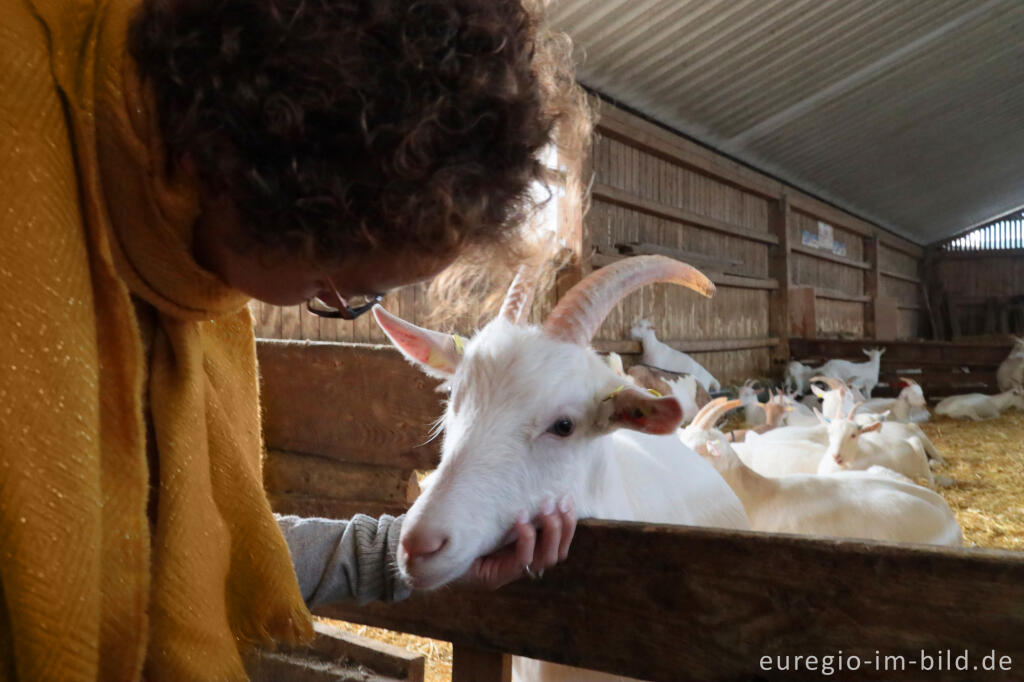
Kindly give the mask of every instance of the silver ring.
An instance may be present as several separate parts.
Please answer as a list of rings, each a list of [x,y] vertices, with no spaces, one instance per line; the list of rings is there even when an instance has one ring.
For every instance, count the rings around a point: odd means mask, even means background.
[[[544,572],[542,568],[538,571],[534,572],[531,568],[529,564],[523,565],[523,571],[526,577],[534,581],[539,580],[542,578]]]

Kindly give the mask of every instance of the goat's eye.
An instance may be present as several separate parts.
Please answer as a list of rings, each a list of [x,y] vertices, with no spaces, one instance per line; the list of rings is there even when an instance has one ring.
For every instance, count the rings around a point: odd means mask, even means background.
[[[574,430],[574,422],[569,418],[563,417],[556,420],[547,430],[547,432],[563,438],[571,435]]]

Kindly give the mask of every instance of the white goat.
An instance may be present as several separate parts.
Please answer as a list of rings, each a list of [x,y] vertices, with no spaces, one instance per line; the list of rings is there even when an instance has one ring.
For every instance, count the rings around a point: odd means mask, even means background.
[[[811,383],[811,387],[813,394],[822,400],[820,410],[825,417],[829,418],[848,413],[856,401],[863,399],[860,394],[846,385],[843,381],[829,376],[816,376],[811,379],[812,382],[823,382],[829,386],[829,391],[824,391]]]
[[[827,445],[827,431],[822,425],[808,427],[782,427],[760,434],[753,432],[746,433],[743,441],[732,444],[746,465],[765,476],[778,476],[795,473],[815,474]],[[680,433],[680,439],[688,446],[695,449],[699,446],[718,439],[724,435],[714,427],[726,412],[740,406],[740,400],[729,401],[719,398],[705,406],[689,426]]]
[[[511,522],[523,508],[533,517],[546,499],[572,493],[579,517],[740,528],[750,528],[741,503],[711,466],[675,436],[683,415],[675,396],[658,397],[624,383],[589,346],[591,338],[616,301],[643,285],[660,281],[681,284],[709,296],[715,287],[694,268],[661,256],[639,256],[608,265],[582,280],[560,301],[542,327],[523,324],[522,310],[528,310],[532,293],[520,280],[514,283],[499,315],[470,340],[457,345],[452,337],[409,324],[377,307],[374,313],[383,330],[408,359],[429,375],[446,380],[451,390],[444,417],[441,461],[431,484],[410,509],[402,529],[398,560],[399,568],[415,588],[436,588],[465,573],[475,559],[502,546]],[[531,666],[531,679],[618,679],[610,676],[517,659],[517,675]]]
[[[827,426],[829,439],[828,446],[818,468],[818,474],[832,473],[846,469],[865,470],[872,466],[881,466],[904,475],[914,480],[925,479],[930,486],[935,484],[929,463],[928,450],[925,444],[927,439],[916,425],[876,422],[866,426],[857,423],[853,418],[854,407],[849,413],[828,419],[821,415],[822,423]]]
[[[720,389],[720,383],[699,363],[686,353],[677,350],[658,340],[650,322],[646,320],[640,320],[631,330],[631,337],[642,344],[642,363],[647,365],[674,372],[690,374],[696,377],[698,382],[709,392]]]
[[[792,391],[799,395],[807,393],[809,389],[809,379],[816,372],[813,368],[796,361],[791,361],[787,367],[784,384],[787,390]]]
[[[866,401],[859,406],[857,411],[858,415],[872,413],[877,414],[888,413],[888,421],[917,423],[927,421],[930,416],[927,407],[927,403],[921,386],[911,378],[899,377],[906,385],[900,392],[898,398],[879,398]]]
[[[1019,409],[1024,409],[1024,387],[1015,387],[1002,393],[990,396],[979,393],[975,393],[952,396],[943,399],[935,408],[936,414],[957,418],[968,418],[978,421],[997,417],[1005,410],[1012,407]]]
[[[816,370],[818,374],[835,378],[844,382],[851,387],[860,389],[869,398],[879,379],[880,357],[886,351],[882,349],[863,349],[863,353],[869,357],[868,361],[859,363],[838,359],[830,360]]]
[[[835,473],[827,475],[793,474],[775,478],[761,475],[746,465],[727,442],[716,440],[698,448],[698,452],[707,457],[743,503],[753,530],[771,532],[785,532],[823,536],[956,546],[961,544],[961,531],[954,515],[942,497],[930,490],[899,479],[898,475],[875,466],[872,471]]]
[[[766,417],[764,409],[758,398],[758,391],[755,387],[755,382],[751,381],[747,381],[738,391],[738,397],[742,404],[744,411],[744,417],[747,427],[755,427],[765,424]]]
[[[1016,337],[1014,346],[1007,358],[1001,363],[997,371],[997,384],[1000,391],[1008,391],[1015,387],[1024,386],[1024,338]]]

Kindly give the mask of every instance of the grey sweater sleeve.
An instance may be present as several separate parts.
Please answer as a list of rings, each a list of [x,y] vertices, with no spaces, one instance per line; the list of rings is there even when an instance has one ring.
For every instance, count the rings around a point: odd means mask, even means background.
[[[403,517],[396,518],[386,515],[377,519],[363,514],[344,520],[275,515],[290,551],[303,598],[311,606],[352,599],[361,604],[374,600],[397,601],[409,596],[411,589],[402,579],[397,568],[396,555]]]

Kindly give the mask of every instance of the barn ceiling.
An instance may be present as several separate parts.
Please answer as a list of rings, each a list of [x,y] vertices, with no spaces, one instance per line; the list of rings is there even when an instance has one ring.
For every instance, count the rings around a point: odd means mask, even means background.
[[[579,78],[585,85],[667,126],[917,242],[932,243],[1024,205],[1024,0],[553,0],[550,9],[556,26],[573,36],[580,52]]]

